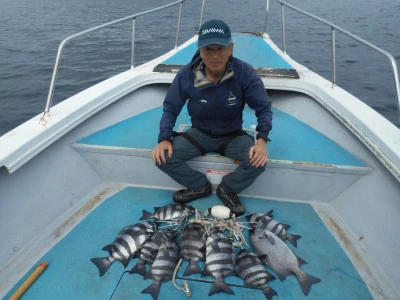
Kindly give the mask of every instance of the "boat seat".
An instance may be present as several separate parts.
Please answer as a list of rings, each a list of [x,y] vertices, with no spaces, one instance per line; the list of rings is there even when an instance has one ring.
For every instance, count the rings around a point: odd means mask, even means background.
[[[268,145],[269,159],[266,171],[261,176],[266,177],[265,181],[257,179],[253,185],[243,192],[254,196],[269,197],[280,195],[290,199],[306,200],[333,199],[354,182],[370,172],[370,168],[361,160],[345,149],[309,126],[279,109],[273,108],[274,118],[274,127],[270,134],[271,141]],[[73,148],[80,153],[105,181],[145,185],[149,186],[170,187],[181,187],[158,169],[151,160],[151,152],[157,142],[159,123],[162,112],[162,107],[158,107],[132,117],[85,137],[73,144]],[[218,184],[222,177],[236,168],[238,163],[229,158],[216,153],[208,153],[187,162],[192,167],[205,173],[214,185]],[[255,128],[256,118],[251,108],[245,107],[243,114],[245,128]],[[180,131],[190,124],[190,117],[184,107],[176,123],[175,130]]]

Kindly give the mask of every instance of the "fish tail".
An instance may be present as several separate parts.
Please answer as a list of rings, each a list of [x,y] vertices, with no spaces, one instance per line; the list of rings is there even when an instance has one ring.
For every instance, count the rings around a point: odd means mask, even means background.
[[[222,280],[216,280],[212,287],[211,288],[208,295],[210,296],[216,293],[218,293],[222,292],[230,294],[235,295],[234,291],[230,288],[228,284],[227,284]]]
[[[99,271],[99,275],[100,277],[104,275],[110,267],[112,262],[108,257],[103,257],[101,258],[92,258],[91,261],[95,264]]]
[[[287,234],[287,238],[290,243],[295,247],[297,248],[297,240],[301,238],[301,237],[302,236],[298,235]]]
[[[145,262],[141,260],[130,270],[129,274],[132,274],[136,273],[142,275],[144,278],[145,276],[147,271],[145,267]]]
[[[144,220],[148,219],[152,217],[152,214],[149,212],[145,210],[141,211],[143,212],[143,216],[138,220]]]
[[[160,281],[156,281],[142,291],[141,293],[144,294],[150,294],[153,298],[153,300],[157,300],[159,295],[161,283]]]
[[[272,300],[273,296],[276,296],[277,294],[275,290],[266,285],[265,284],[262,288],[262,291],[266,298],[266,299],[271,300]]]
[[[302,272],[297,275],[297,278],[304,294],[305,295],[307,296],[310,290],[311,286],[312,285],[317,283],[321,281],[320,279],[309,274]]]
[[[201,274],[202,272],[201,268],[198,265],[195,261],[190,261],[189,264],[184,273],[183,276],[187,276],[195,274]]]
[[[274,280],[277,278],[275,276],[270,273],[266,271],[267,275],[266,282],[268,282],[272,280]]]

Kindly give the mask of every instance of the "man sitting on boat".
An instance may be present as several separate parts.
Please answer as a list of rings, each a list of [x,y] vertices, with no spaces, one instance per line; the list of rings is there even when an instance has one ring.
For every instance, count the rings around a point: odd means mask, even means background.
[[[217,195],[228,208],[237,215],[243,215],[245,208],[236,195],[252,184],[257,177],[265,170],[268,154],[266,147],[269,133],[272,127],[272,116],[271,105],[263,83],[261,79],[252,66],[239,59],[232,56],[233,46],[230,29],[227,24],[219,20],[211,20],[204,23],[199,30],[198,49],[191,62],[182,68],[177,74],[168,90],[163,106],[163,113],[160,123],[160,131],[157,144],[152,153],[152,159],[160,169],[177,182],[187,188],[175,192],[172,199],[178,203],[187,203],[196,199],[210,195],[212,191],[211,183],[207,179],[206,175],[189,167],[186,161],[209,152],[218,152],[240,162],[235,171],[224,176],[216,191]],[[257,117],[257,140],[254,144],[254,139],[242,129],[243,120],[242,114],[245,104],[254,110]],[[182,133],[172,131],[177,118],[186,102],[189,115],[191,116],[192,128]]]

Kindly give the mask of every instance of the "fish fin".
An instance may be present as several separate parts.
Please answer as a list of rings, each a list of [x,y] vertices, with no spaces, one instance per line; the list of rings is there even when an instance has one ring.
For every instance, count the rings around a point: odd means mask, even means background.
[[[157,300],[159,295],[160,290],[161,282],[157,281],[159,282],[154,282],[149,286],[142,291],[141,293],[144,294],[150,294],[152,296],[153,300]]]
[[[143,277],[145,279],[153,279],[153,277],[151,271],[152,270],[150,270],[146,272]]]
[[[297,248],[297,240],[301,238],[301,237],[302,236],[298,235],[287,234],[287,238],[290,243],[295,247]]]
[[[127,258],[123,257],[125,258],[118,259],[123,265],[125,269],[128,265],[130,260],[130,257]]]
[[[267,275],[266,282],[268,282],[272,280],[275,280],[276,278],[276,277],[267,271],[266,270]]]
[[[113,244],[109,244],[105,246],[101,249],[104,251],[108,251],[111,256],[113,249]]]
[[[112,261],[107,257],[103,257],[99,258],[92,258],[91,261],[95,264],[99,271],[99,275],[100,277],[104,275],[110,267],[113,261]]]
[[[216,293],[218,293],[222,292],[230,294],[235,295],[234,291],[230,288],[228,284],[221,280],[216,280],[212,287],[211,288],[208,295],[210,296]]]
[[[273,210],[272,210],[268,211],[268,212],[264,214],[265,216],[272,217],[273,213]]]
[[[195,274],[201,274],[202,272],[202,270],[195,261],[190,261],[189,264],[184,273],[183,276],[187,276]]]
[[[259,258],[263,264],[266,264],[267,262],[267,255],[265,254],[262,254],[258,255]]]
[[[275,240],[273,236],[269,233],[265,233],[264,235],[269,242],[273,245],[275,245]]]
[[[260,223],[262,223],[260,227],[265,229],[269,223],[271,219],[268,217],[263,217],[265,218],[260,218],[257,220],[262,222]]]
[[[246,217],[247,220],[250,221],[252,216],[256,213],[255,212],[251,212],[247,214]]]
[[[208,268],[207,267],[202,271],[201,276],[203,277],[207,276],[211,276],[212,275]]]
[[[306,261],[295,255],[297,259],[297,262],[299,267],[304,264],[308,264]]]
[[[277,294],[275,290],[266,285],[265,284],[262,288],[262,291],[265,296],[267,300],[272,300],[274,296],[277,296]]]
[[[141,211],[143,212],[143,216],[138,220],[145,220],[151,218],[152,218],[152,214],[149,212],[145,210]]]
[[[284,224],[281,223],[282,227],[286,230],[288,230],[291,226],[292,225]]]
[[[145,267],[145,262],[142,260],[140,260],[129,272],[129,274],[133,274],[136,273],[142,275],[144,278],[147,271]]]
[[[152,225],[152,222],[146,221],[145,222],[138,224],[138,226],[139,228],[147,230],[148,229],[148,225]]]
[[[211,246],[212,250],[219,252],[220,252],[221,249],[220,248],[217,243],[213,243]]]
[[[307,296],[310,290],[311,286],[312,285],[321,281],[322,280],[307,273],[301,272],[297,275],[296,276],[299,282],[301,288],[304,294],[305,295]]]
[[[275,273],[279,279],[280,281],[284,281],[286,279],[287,275],[288,274],[285,274],[278,272],[274,270],[275,272]]]

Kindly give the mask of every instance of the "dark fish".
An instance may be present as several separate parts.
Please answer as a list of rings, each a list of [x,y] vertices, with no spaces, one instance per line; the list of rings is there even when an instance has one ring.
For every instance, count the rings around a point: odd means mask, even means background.
[[[237,271],[239,275],[245,282],[246,286],[253,288],[260,288],[265,295],[266,299],[271,300],[275,294],[277,295],[276,291],[266,285],[267,282],[276,278],[267,272],[264,267],[261,261],[256,254],[253,253],[248,250],[241,249],[238,254],[236,261]]]
[[[158,299],[161,283],[168,281],[172,279],[173,273],[178,262],[179,258],[179,248],[175,240],[175,234],[170,234],[162,244],[160,248],[148,274],[153,278],[154,282],[140,293],[146,294],[150,294],[154,300]]]
[[[197,223],[193,223],[188,226],[184,230],[180,239],[180,256],[190,262],[183,275],[184,276],[188,276],[194,274],[198,274],[202,273],[202,271],[196,262],[201,261],[205,261],[206,243],[206,232],[203,225]]]
[[[145,210],[143,210],[143,216],[139,219],[141,220],[150,219],[148,218],[153,218],[159,221],[177,220],[194,215],[195,211],[195,210],[192,206],[188,206],[184,204],[170,204],[163,207],[155,207],[154,209],[154,213],[151,213]]]
[[[140,249],[140,253],[139,257],[140,259],[136,265],[131,269],[130,274],[137,273],[143,276],[144,277],[147,273],[145,265],[153,263],[155,259],[159,249],[161,245],[165,239],[163,231],[158,231],[160,232],[157,232],[148,240],[142,245]]]
[[[231,288],[224,282],[224,278],[225,278],[234,274],[234,249],[231,241],[223,232],[216,228],[214,228],[211,232],[210,236],[206,239],[206,263],[205,261],[206,269],[203,271],[202,276],[210,274],[215,278],[214,284],[211,288],[209,292],[209,296],[210,296],[216,293],[223,292],[231,294],[235,294]]]
[[[104,247],[102,250],[107,251],[111,254],[107,257],[92,258],[91,261],[96,265],[99,270],[99,275],[102,276],[105,274],[113,262],[116,260],[120,261],[125,267],[128,265],[130,259],[135,252],[139,249],[142,244],[148,240],[150,236],[152,236],[157,229],[157,223],[148,221],[147,222],[139,223],[123,228],[118,235],[114,242]]]
[[[273,233],[261,228],[255,228],[250,234],[250,242],[255,252],[265,264],[272,268],[277,276],[281,281],[285,280],[288,275],[295,275],[297,278],[302,290],[305,295],[308,295],[312,284],[320,282],[321,280],[300,270],[300,265],[306,263],[305,261],[295,255],[285,243]]]
[[[295,247],[297,247],[297,240],[302,237],[299,235],[295,235],[287,233],[287,229],[291,227],[289,226],[291,225],[283,224],[271,218],[270,213],[264,214],[253,213],[248,215],[247,214],[247,218],[252,225],[252,227],[259,227],[273,233],[277,236],[284,241],[287,240]]]

